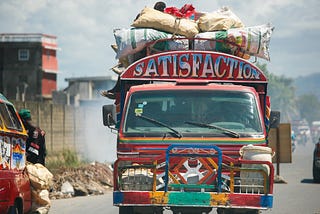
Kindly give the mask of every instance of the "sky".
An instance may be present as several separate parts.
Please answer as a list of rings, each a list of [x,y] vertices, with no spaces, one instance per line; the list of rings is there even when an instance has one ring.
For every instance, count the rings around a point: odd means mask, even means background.
[[[60,49],[57,54],[59,67],[58,80],[58,89],[64,89],[67,85],[66,78],[75,77],[110,76],[117,76],[109,69],[116,64],[115,53],[109,46],[115,43],[113,29],[120,28],[129,28],[137,14],[145,7],[152,7],[156,1],[143,0],[25,0],[0,0],[0,33],[43,33],[57,36],[58,45]],[[271,23],[274,28],[270,43],[270,62],[261,59],[257,61],[267,64],[268,71],[274,74],[295,78],[319,72],[320,56],[320,5],[320,0],[263,0],[248,0],[244,1],[234,0],[191,0],[187,1],[177,0],[166,0],[167,6],[174,6],[179,8],[188,3],[193,5],[198,12],[212,12],[223,6],[228,6],[240,19],[248,27]]]

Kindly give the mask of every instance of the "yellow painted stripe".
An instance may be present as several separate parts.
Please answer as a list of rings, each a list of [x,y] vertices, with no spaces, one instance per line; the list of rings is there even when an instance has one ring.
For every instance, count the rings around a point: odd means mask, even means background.
[[[164,205],[168,204],[168,194],[170,193],[162,192],[150,192],[150,197],[152,205],[153,204],[159,204]]]

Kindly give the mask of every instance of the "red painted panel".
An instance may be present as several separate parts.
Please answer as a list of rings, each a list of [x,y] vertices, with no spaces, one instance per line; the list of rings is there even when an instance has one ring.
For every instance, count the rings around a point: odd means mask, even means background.
[[[30,210],[31,206],[31,194],[30,183],[29,178],[25,171],[17,170],[18,171],[10,170],[0,170],[0,184],[1,188],[0,193],[0,213],[7,213],[8,208],[13,205],[15,200],[20,196],[22,196],[23,203],[24,207],[24,213],[25,213]]]
[[[42,95],[51,95],[52,93],[52,91],[57,90],[57,78],[55,73],[45,73],[44,71],[42,81]]]
[[[260,195],[248,194],[250,195],[242,194],[230,194],[229,197],[230,204],[233,206],[244,206],[257,207],[261,207],[260,202]]]
[[[150,196],[149,192],[123,192],[123,204],[151,204]]]
[[[52,49],[48,49],[44,48],[42,50],[42,68],[44,69],[58,71],[58,63],[56,54],[56,50]]]

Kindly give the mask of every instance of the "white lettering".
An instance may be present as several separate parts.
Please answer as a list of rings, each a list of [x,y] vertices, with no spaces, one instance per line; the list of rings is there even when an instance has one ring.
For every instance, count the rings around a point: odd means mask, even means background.
[[[252,79],[259,79],[259,77],[260,79],[259,74],[256,69],[252,68],[251,67],[252,75]]]
[[[171,56],[160,56],[158,60],[158,62],[159,66],[162,62],[163,67],[161,76],[164,77],[169,77],[168,68],[168,60],[171,64],[171,58],[172,60]]]
[[[236,69],[238,64],[238,60],[230,58],[227,59],[227,64],[229,67],[229,74],[227,78],[230,79],[234,78],[233,77],[233,73],[235,68]]]
[[[218,56],[220,57],[217,57],[215,64],[215,72],[216,76],[220,78],[224,76],[226,72],[226,69],[221,69],[222,67],[221,62],[221,58],[225,64],[226,62],[226,58],[222,56]]]
[[[201,78],[224,79],[230,79],[239,80],[243,79],[247,80],[252,79],[260,79],[261,72],[248,62],[224,55],[205,53],[207,54],[199,53],[186,53],[180,52],[175,54],[161,55],[157,57],[150,57],[136,64],[131,74],[134,77],[144,77],[189,78]]]
[[[198,72],[200,68],[200,63],[202,63],[202,54],[192,54],[193,56],[193,62],[192,73],[192,77],[197,77],[199,76]]]
[[[158,72],[157,68],[158,70],[158,66],[156,66],[156,63],[154,58],[151,58],[148,63],[148,65],[144,76],[149,77],[153,76],[152,75],[152,73],[155,77],[159,76]]]
[[[179,72],[179,76],[182,77],[188,77],[190,76],[191,68],[189,61],[188,63],[189,57],[189,55],[187,54],[182,54],[179,59],[179,68],[180,68]],[[182,59],[185,58],[185,61]],[[182,72],[187,71],[184,73]]]
[[[237,79],[243,79],[243,74],[242,76],[243,70],[243,63],[244,62],[240,61],[239,66],[239,70],[238,74]]]
[[[134,69],[134,74],[132,75],[137,76],[142,76],[143,74],[143,72],[144,62],[137,64],[135,70]]]
[[[173,56],[172,54],[173,61],[172,66],[173,64],[173,70],[172,73],[173,71],[172,77],[178,77],[177,68],[178,65],[177,60],[177,56],[175,53]]]
[[[206,54],[204,62],[203,69],[201,77],[205,78],[206,77],[210,76],[215,77],[213,66],[213,64],[211,55],[207,54]]]
[[[251,75],[251,66],[249,64],[245,64],[243,68],[243,74],[245,79],[249,79]]]

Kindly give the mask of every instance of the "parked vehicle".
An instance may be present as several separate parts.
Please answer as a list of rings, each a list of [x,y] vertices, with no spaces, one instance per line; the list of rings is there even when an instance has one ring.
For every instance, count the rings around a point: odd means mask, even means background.
[[[291,146],[292,150],[290,151],[294,152],[296,148],[296,136],[294,131],[292,129],[291,134]]]
[[[297,141],[299,144],[306,145],[306,143],[310,142],[312,141],[311,132],[310,128],[307,122],[303,123],[305,124],[302,124],[297,127],[297,131],[296,135],[297,137]]]
[[[315,146],[313,154],[313,176],[314,182],[320,183],[320,137],[318,141],[315,145]]]
[[[272,208],[274,169],[271,160],[271,150],[268,146],[268,133],[270,121],[274,122],[277,118],[270,118],[270,100],[267,94],[267,78],[261,70],[250,62],[234,56],[218,52],[187,50],[155,53],[139,60],[130,65],[120,76],[120,91],[114,105],[103,106],[103,123],[118,132],[117,145],[117,159],[114,165],[114,205],[119,206],[119,213],[162,213],[164,208],[169,208],[175,213],[208,213],[214,208],[218,208],[218,213],[257,213],[261,210]]]
[[[311,133],[313,142],[316,142],[317,141],[319,136],[320,136],[320,121],[313,121],[311,127]]]
[[[30,181],[26,169],[26,157],[25,153],[27,134],[17,113],[12,103],[11,103],[0,93],[0,144],[1,148],[0,165],[0,213],[17,214],[27,213],[31,208],[31,194]]]

